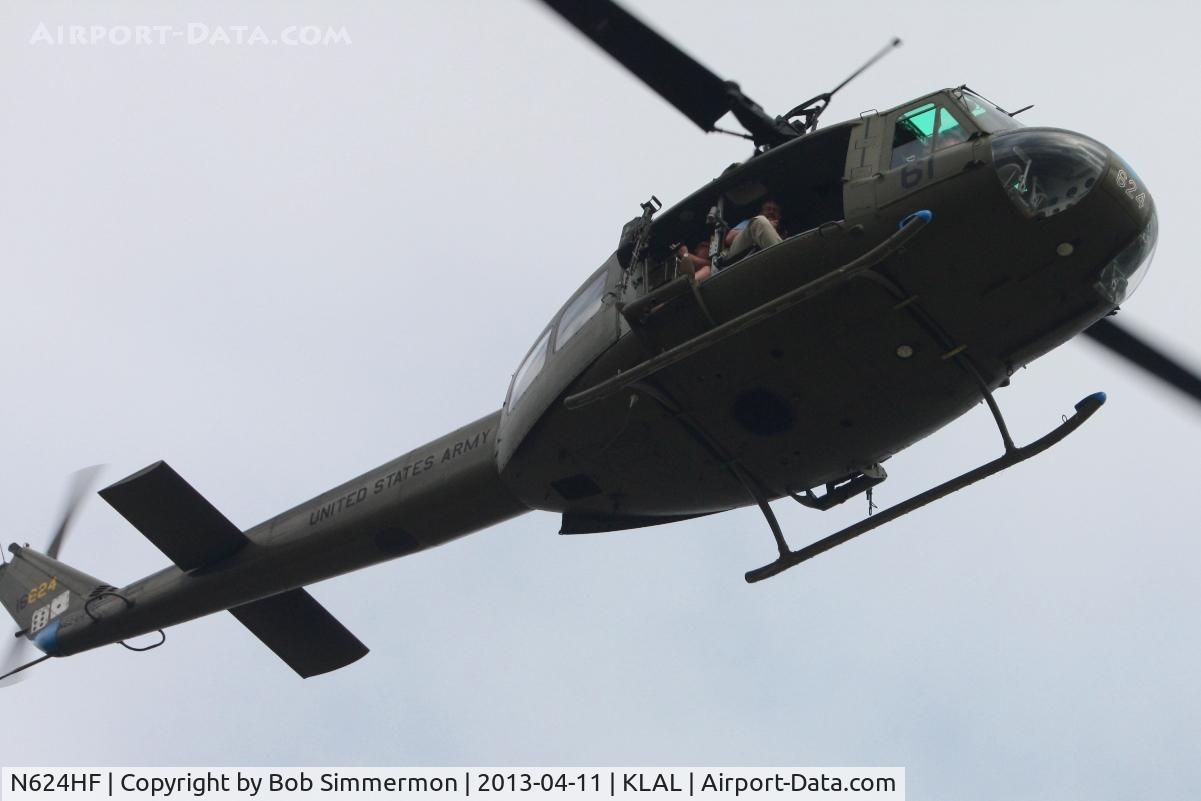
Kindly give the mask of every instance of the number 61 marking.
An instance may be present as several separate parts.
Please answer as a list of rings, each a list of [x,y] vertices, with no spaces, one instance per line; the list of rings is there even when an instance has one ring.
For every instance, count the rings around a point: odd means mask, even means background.
[[[911,163],[901,170],[901,182],[902,188],[907,189],[912,188],[918,184],[923,178],[923,172],[919,163]],[[934,171],[933,158],[926,159],[925,170],[927,178],[934,178]]]

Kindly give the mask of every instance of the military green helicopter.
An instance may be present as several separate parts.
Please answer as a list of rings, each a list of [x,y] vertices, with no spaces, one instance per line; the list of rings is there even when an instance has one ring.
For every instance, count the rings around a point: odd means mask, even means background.
[[[1023,126],[1009,113],[966,87],[939,90],[887,110],[819,128],[820,117],[841,85],[775,118],[614,3],[546,0],[551,7],[707,132],[731,112],[755,147],[751,156],[666,210],[654,197],[621,231],[617,247],[553,316],[518,365],[502,408],[243,532],[162,461],[98,493],[169,558],[173,565],[119,589],[57,560],[74,509],[92,473],[80,474],[47,553],[15,545],[0,572],[0,599],[17,623],[16,642],[32,641],[45,655],[5,673],[8,677],[53,656],[68,656],[227,609],[302,677],[343,668],[366,654],[366,647],[302,588],[319,580],[433,547],[534,509],[561,513],[563,535],[635,529],[757,504],[774,536],[775,559],[745,574],[749,582],[762,580],[1053,446],[1100,408],[1104,394],[1090,394],[1061,425],[1025,447],[1014,444],[993,394],[1023,365],[1082,333],[1201,400],[1201,379],[1107,319],[1136,288],[1153,256],[1157,232],[1154,200],[1132,168],[1104,145],[1078,132]],[[769,504],[784,497],[820,511],[865,494],[886,479],[885,460],[984,401],[994,417],[1004,449],[997,458],[799,550],[789,545]],[[752,231],[770,224],[778,241],[726,248]],[[769,199],[783,213],[756,223]],[[699,261],[681,249],[706,241]]]

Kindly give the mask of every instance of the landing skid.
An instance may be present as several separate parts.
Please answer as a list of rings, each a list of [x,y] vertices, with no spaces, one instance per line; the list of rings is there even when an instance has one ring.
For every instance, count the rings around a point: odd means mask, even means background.
[[[798,564],[879,527],[906,514],[1039,454],[1062,440],[1078,428],[1099,409],[1107,398],[1102,391],[1082,399],[1075,407],[1075,414],[1038,440],[1020,448],[1013,445],[989,394],[985,394],[990,406],[998,418],[1006,448],[1005,453],[998,458],[811,544],[795,551],[789,549],[769,506],[765,513],[781,554],[774,562],[745,573],[747,583],[755,583],[776,575]],[[767,504],[760,503],[761,509]]]

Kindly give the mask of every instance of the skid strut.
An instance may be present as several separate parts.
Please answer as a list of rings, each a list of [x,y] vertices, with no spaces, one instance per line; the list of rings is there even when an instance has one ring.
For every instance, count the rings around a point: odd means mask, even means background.
[[[1002,429],[1006,443],[1006,451],[1002,456],[855,524],[795,551],[787,550],[781,536],[775,536],[781,551],[779,558],[771,563],[746,573],[745,578],[748,583],[754,583],[776,575],[794,566],[917,509],[1028,459],[1055,445],[1078,428],[1102,406],[1106,399],[1105,393],[1098,392],[1088,396],[1075,405],[1075,414],[1044,436],[1023,447],[1013,447],[990,393],[986,393],[990,408]],[[774,536],[779,531],[777,525],[772,527]]]

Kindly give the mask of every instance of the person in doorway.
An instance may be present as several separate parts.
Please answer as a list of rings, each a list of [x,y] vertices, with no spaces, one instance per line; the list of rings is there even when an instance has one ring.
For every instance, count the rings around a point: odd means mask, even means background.
[[[728,263],[744,255],[753,248],[762,250],[781,242],[785,235],[781,222],[782,208],[775,199],[769,197],[762,202],[758,215],[741,222],[727,233],[725,241],[726,251],[725,258]]]
[[[674,249],[682,272],[691,272],[698,283],[706,279],[711,273],[712,268],[709,253],[710,244],[708,238],[699,240],[691,247],[681,243]]]

